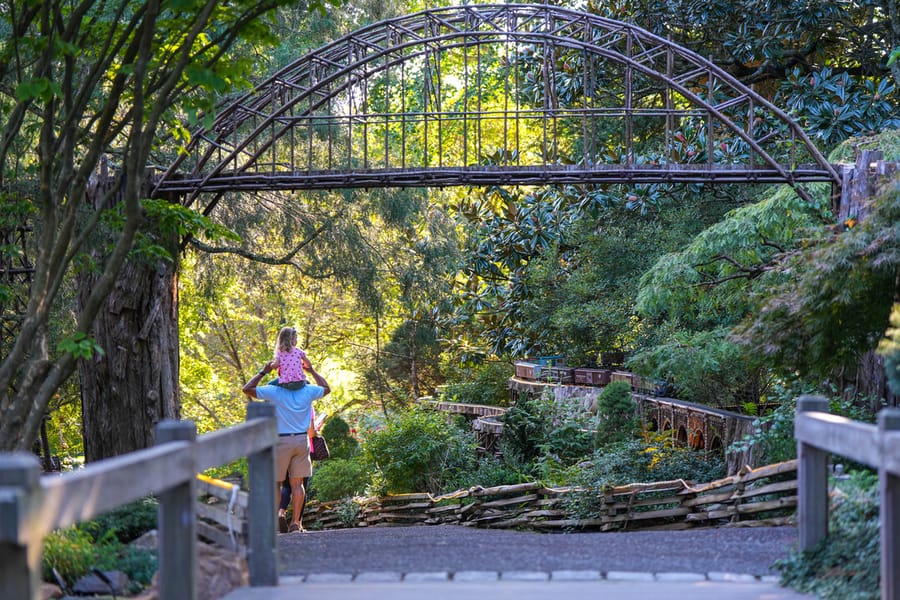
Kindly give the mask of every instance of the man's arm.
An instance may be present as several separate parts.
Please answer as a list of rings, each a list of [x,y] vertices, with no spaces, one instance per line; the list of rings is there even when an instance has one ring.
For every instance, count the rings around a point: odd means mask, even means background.
[[[273,368],[274,368],[272,364],[275,361],[268,361],[261,370],[257,373],[243,386],[242,390],[244,394],[251,398],[257,398],[256,389],[260,383],[261,380],[270,373]]]
[[[305,356],[301,359],[303,368],[311,374],[315,380],[316,384],[323,388],[324,390],[323,396],[330,393],[330,387],[321,375],[316,372],[308,358]]]

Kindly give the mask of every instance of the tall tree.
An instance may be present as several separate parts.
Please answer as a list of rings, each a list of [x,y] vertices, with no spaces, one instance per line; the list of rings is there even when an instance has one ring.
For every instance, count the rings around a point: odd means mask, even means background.
[[[271,23],[262,19],[284,0],[240,0],[223,4],[217,0],[80,2],[49,1],[37,3],[16,0],[0,6],[0,115],[0,184],[5,206],[20,207],[33,220],[35,232],[34,272],[21,329],[0,362],[0,450],[29,448],[52,396],[82,360],[105,365],[107,372],[144,368],[158,359],[150,347],[138,350],[137,359],[120,360],[120,356],[148,343],[139,335],[122,344],[101,346],[94,337],[94,325],[117,281],[124,295],[149,293],[140,276],[117,279],[139,240],[142,256],[166,256],[165,247],[145,235],[170,222],[170,236],[197,222],[194,215],[169,209],[164,203],[146,204],[147,167],[165,132],[172,131],[164,149],[171,152],[184,140],[182,118],[212,109],[219,94],[246,82],[245,74],[252,72],[249,59],[228,54],[238,45],[268,42]],[[130,410],[104,421],[112,428],[105,437],[116,439],[118,430],[138,420],[138,438],[124,444],[146,445],[154,420],[177,414],[177,383],[159,379],[154,410]],[[70,321],[62,338],[50,338],[50,319],[62,299],[61,290],[77,270],[95,273],[77,308],[68,307]],[[116,395],[132,392],[98,380],[96,387],[111,392],[102,402],[117,403]],[[154,328],[152,319],[135,318],[139,334]],[[112,177],[106,183],[97,177],[107,159]],[[117,452],[126,446],[99,449],[91,459]],[[87,253],[101,243],[103,252]]]

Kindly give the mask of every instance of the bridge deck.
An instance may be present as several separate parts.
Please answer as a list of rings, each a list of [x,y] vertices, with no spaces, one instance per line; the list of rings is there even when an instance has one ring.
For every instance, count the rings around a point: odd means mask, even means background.
[[[527,185],[611,183],[633,184],[642,183],[752,183],[768,184],[824,182],[832,181],[831,175],[822,167],[815,165],[802,165],[793,169],[784,168],[790,180],[774,169],[761,167],[751,168],[739,165],[554,165],[502,167],[438,167],[414,169],[386,169],[326,170],[283,172],[222,172],[207,178],[201,175],[174,175],[162,181],[156,193],[190,193],[200,188],[209,192],[223,191],[310,190],[357,188],[430,187],[510,185]]]

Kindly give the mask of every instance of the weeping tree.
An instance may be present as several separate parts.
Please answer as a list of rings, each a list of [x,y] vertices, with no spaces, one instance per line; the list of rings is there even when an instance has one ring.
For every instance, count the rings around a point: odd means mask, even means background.
[[[179,415],[174,297],[175,251],[179,237],[210,228],[201,216],[172,201],[148,201],[148,165],[173,152],[189,138],[183,123],[200,114],[212,114],[216,98],[233,88],[248,85],[244,75],[252,72],[249,52],[236,52],[271,43],[272,11],[285,0],[238,0],[225,4],[215,0],[79,2],[28,2],[16,0],[0,6],[0,184],[5,218],[14,215],[33,226],[33,275],[17,336],[5,345],[0,366],[0,450],[26,449],[35,438],[50,399],[80,364],[83,378],[82,397],[87,425],[103,435],[87,435],[86,454],[89,461],[148,445],[157,420]],[[83,286],[73,304],[71,287],[77,274]],[[0,295],[5,299],[13,292],[6,286]]]

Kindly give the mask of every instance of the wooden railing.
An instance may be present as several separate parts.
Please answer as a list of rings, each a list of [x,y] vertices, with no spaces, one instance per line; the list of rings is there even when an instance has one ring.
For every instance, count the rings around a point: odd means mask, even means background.
[[[195,425],[189,421],[164,421],[157,426],[157,445],[148,449],[93,463],[80,470],[62,475],[41,476],[37,457],[27,453],[0,454],[0,586],[4,597],[28,600],[39,599],[43,537],[55,529],[70,526],[132,501],[154,494],[158,497],[158,572],[159,597],[168,600],[193,600],[196,596],[196,473],[247,456],[250,493],[248,500],[249,529],[247,558],[250,586],[275,586],[278,582],[275,535],[275,485],[274,452],[277,436],[273,405],[255,401],[247,405],[247,423],[197,437]]]
[[[795,434],[798,450],[798,513],[800,550],[809,550],[828,535],[828,455],[834,453],[877,469],[879,474],[880,502],[881,600],[900,600],[900,409],[884,409],[879,413],[877,425],[871,425],[828,414],[829,407],[826,398],[815,396],[803,396],[797,399],[797,412],[795,420]]]

